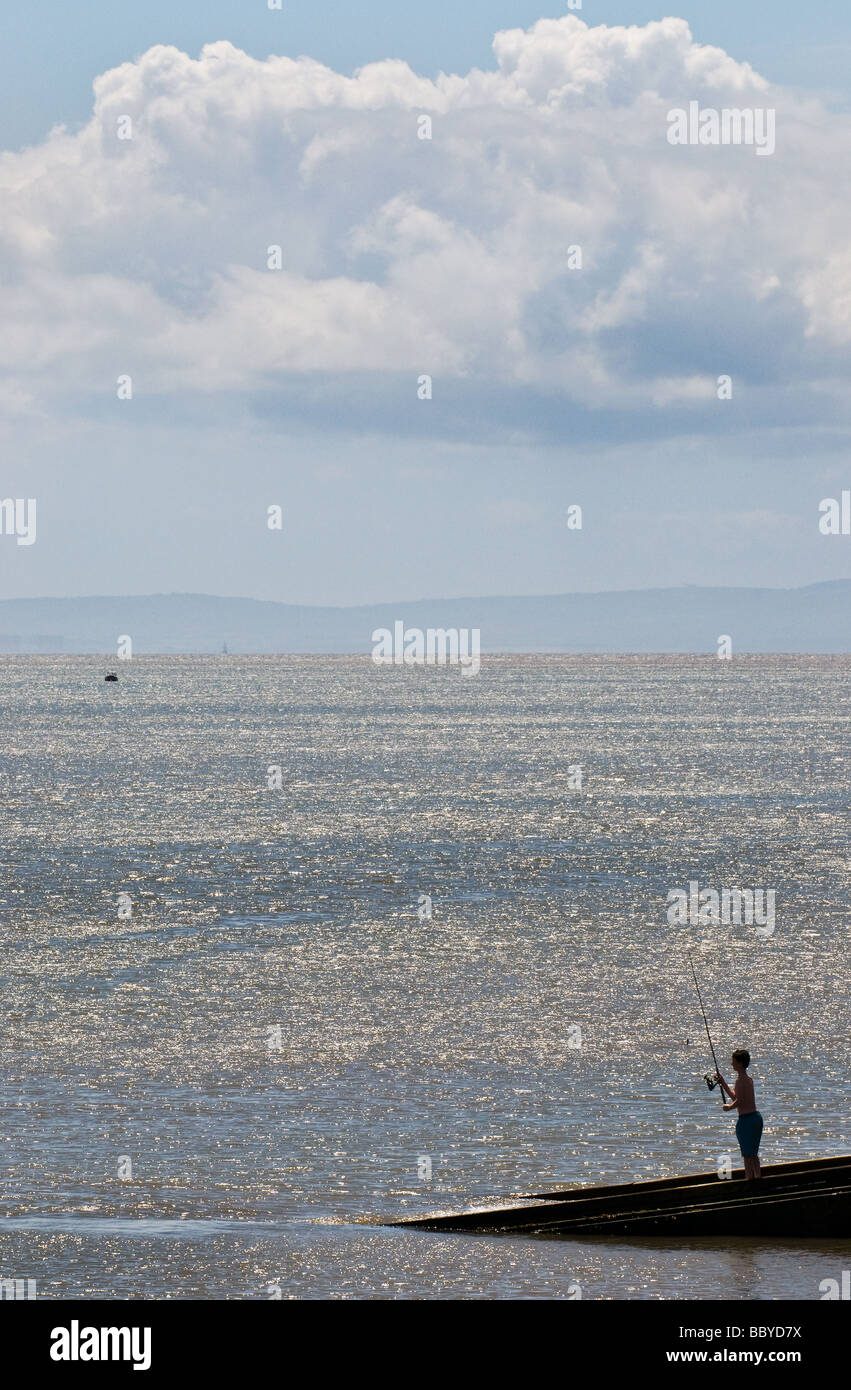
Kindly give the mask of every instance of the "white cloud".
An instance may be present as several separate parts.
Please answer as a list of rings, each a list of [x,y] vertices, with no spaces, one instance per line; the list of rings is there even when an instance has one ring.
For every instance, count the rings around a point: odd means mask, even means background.
[[[0,157],[2,362],[10,401],[109,396],[124,371],[146,392],[274,392],[278,374],[434,374],[436,381],[474,383],[483,391],[524,393],[608,411],[707,408],[718,373],[734,374],[738,399],[748,389],[794,420],[807,390],[837,399],[851,323],[849,239],[849,120],[775,87],[718,49],[696,44],[680,18],[633,28],[590,26],[572,16],[496,35],[497,70],[424,79],[399,60],[371,64],[349,78],[307,58],[255,60],[224,41],[206,46],[197,59],[162,45],[96,79],[93,120],[77,135],[59,128],[37,147]],[[753,148],[674,148],[667,144],[667,110],[692,100],[708,105],[769,105],[777,108],[777,154],[757,160]],[[282,246],[284,270],[266,270],[267,246]],[[417,116],[432,115],[433,140],[417,139]],[[584,267],[567,269],[567,247],[582,244]],[[117,121],[129,115],[134,139],[117,139]]]

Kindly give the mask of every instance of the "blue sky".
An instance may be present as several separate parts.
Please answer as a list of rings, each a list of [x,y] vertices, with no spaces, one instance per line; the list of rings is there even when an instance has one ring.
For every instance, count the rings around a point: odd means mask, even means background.
[[[38,497],[38,543],[26,547],[0,535],[0,593],[10,596],[195,590],[313,603],[694,584],[797,584],[851,575],[851,539],[818,533],[818,501],[850,486],[851,144],[847,74],[851,19],[836,3],[679,4],[694,33],[645,3],[586,4],[561,24],[531,28],[545,12],[538,3],[316,4],[153,4],[8,6],[0,75],[6,93],[0,241],[0,443],[5,461],[0,495]],[[777,106],[778,152],[764,160],[751,149],[672,149],[666,138],[665,111],[689,102]],[[584,509],[583,532],[567,532],[566,508],[577,501]],[[720,403],[714,387],[722,372],[733,376],[733,400]],[[581,275],[566,268],[568,244],[584,245]],[[420,111],[433,113],[433,140],[416,139]],[[283,532],[264,527],[269,504],[283,506]],[[117,400],[116,380],[132,375],[133,400]],[[433,399],[417,399],[419,374],[433,376]],[[269,271],[267,247],[281,245],[282,269]],[[130,114],[133,140],[119,141],[116,124]],[[325,64],[265,62],[271,53]],[[629,40],[612,25],[645,25]]]
[[[264,0],[145,0],[141,5],[114,4],[112,0],[41,0],[4,0],[3,43],[0,47],[0,86],[5,94],[0,122],[0,144],[7,149],[42,137],[53,123],[80,123],[90,114],[92,78],[158,43],[173,44],[195,56],[203,44],[224,37],[258,58],[274,53],[308,54],[344,73],[381,58],[401,57],[422,74],[467,71],[471,66],[492,66],[491,39],[497,29],[529,26],[542,16],[557,16],[568,8],[538,0],[341,0],[285,0],[281,11],[269,11]],[[846,0],[683,0],[666,6],[639,0],[585,0],[579,16],[589,24],[643,24],[673,13],[688,20],[697,41],[721,46],[734,57],[747,61],[774,81],[828,89],[846,103],[851,95],[851,31]]]

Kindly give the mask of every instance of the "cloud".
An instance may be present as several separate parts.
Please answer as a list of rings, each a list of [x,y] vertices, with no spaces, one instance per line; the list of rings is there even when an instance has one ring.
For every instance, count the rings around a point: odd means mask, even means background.
[[[685,21],[671,18],[641,27],[592,27],[571,16],[495,35],[496,70],[424,79],[395,59],[368,65],[349,78],[307,58],[253,59],[225,41],[206,45],[197,59],[160,45],[96,79],[93,118],[78,135],[57,128],[38,146],[0,158],[0,190],[5,210],[0,252],[4,395],[20,410],[88,410],[114,396],[118,374],[132,374],[136,398],[244,394],[266,419],[299,412],[298,377],[305,380],[305,408],[363,428],[365,404],[375,431],[399,429],[398,400],[407,392],[423,429],[464,437],[464,399],[476,403],[470,419],[528,439],[575,418],[586,435],[646,434],[669,409],[692,430],[728,429],[719,412],[737,410],[740,426],[845,422],[843,377],[851,334],[849,118],[770,85],[747,64],[693,40]],[[765,159],[746,147],[673,147],[667,143],[667,111],[694,100],[705,106],[771,106],[777,109],[777,153]],[[714,383],[722,372],[734,376],[734,404],[716,401]],[[416,379],[423,372],[434,377],[433,401],[417,403]],[[281,270],[267,268],[268,247],[281,246]],[[569,268],[568,247],[581,245],[583,268]],[[417,138],[422,115],[432,120],[432,139]],[[132,139],[118,136],[130,118]]]

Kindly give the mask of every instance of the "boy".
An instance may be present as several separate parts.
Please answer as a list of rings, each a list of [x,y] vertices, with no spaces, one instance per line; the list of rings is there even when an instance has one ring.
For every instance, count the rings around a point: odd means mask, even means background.
[[[730,1103],[722,1105],[725,1112],[737,1109],[739,1117],[736,1124],[736,1137],[739,1143],[744,1162],[746,1179],[750,1180],[762,1177],[758,1152],[763,1129],[763,1117],[756,1109],[753,1079],[746,1073],[751,1061],[748,1050],[740,1049],[732,1053],[732,1064],[736,1074],[735,1088],[731,1089],[719,1072],[714,1077],[730,1098]]]

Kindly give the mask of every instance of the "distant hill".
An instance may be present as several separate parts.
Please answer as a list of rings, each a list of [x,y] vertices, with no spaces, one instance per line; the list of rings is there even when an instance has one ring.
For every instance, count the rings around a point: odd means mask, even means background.
[[[371,653],[373,630],[401,620],[410,628],[479,627],[484,652],[671,653],[716,653],[719,635],[730,635],[734,652],[851,653],[851,580],[839,580],[790,589],[688,587],[545,596],[468,598],[407,601],[352,607],[317,607],[197,594],[0,600],[0,652],[115,653],[119,635],[130,635],[134,653],[216,653],[226,644],[231,653]]]

